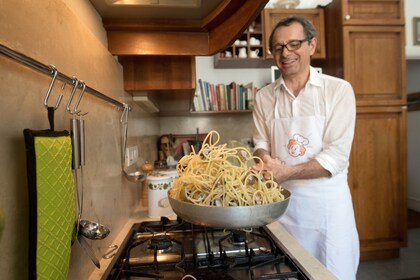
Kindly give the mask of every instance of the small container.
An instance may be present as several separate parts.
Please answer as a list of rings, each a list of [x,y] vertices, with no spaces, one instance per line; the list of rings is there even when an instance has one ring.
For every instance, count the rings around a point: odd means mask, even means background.
[[[168,176],[171,178],[170,189],[173,185],[173,181],[174,183],[175,179],[179,177],[178,173],[176,169],[169,169],[165,170],[160,170],[159,173],[163,175]]]
[[[155,172],[153,172],[147,176],[148,198],[148,216],[151,218],[159,218],[163,216],[169,216],[174,214],[169,202],[168,197],[168,191],[172,184],[173,180],[171,176]]]

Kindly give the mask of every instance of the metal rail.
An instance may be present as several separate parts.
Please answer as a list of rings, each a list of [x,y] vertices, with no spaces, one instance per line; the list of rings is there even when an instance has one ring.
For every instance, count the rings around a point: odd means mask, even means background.
[[[1,44],[0,45],[0,53],[4,55],[9,58],[19,62],[29,67],[52,77],[55,75],[54,67],[46,65],[23,54],[15,51]],[[90,94],[105,101],[113,104],[123,111],[126,105],[105,95],[98,91],[86,85],[85,86],[85,92]],[[74,81],[74,79],[62,73],[57,71],[56,75],[56,79],[57,79],[63,82],[71,85]],[[83,85],[81,83],[78,88],[82,89]]]

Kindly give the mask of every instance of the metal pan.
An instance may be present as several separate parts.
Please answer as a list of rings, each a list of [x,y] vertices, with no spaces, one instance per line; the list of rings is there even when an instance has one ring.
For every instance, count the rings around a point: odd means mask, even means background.
[[[265,205],[247,206],[223,207],[197,205],[182,201],[172,198],[170,194],[171,190],[168,191],[168,195],[171,207],[178,216],[184,220],[193,224],[209,227],[229,229],[252,228],[263,226],[271,223],[280,218],[287,208],[290,197],[290,191],[283,189],[282,193],[286,198],[282,201]]]

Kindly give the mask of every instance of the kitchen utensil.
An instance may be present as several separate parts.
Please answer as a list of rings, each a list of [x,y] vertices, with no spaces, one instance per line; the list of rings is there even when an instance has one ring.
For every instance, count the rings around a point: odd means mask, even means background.
[[[73,164],[77,202],[78,214],[77,213],[76,232],[78,240],[80,234],[81,234],[90,239],[103,239],[109,234],[110,230],[105,226],[95,222],[85,220],[81,220],[83,209],[84,179],[83,171],[85,164],[85,121],[82,117],[88,113],[82,113],[78,108],[86,87],[84,83],[81,80],[82,86],[82,90],[77,100],[73,111],[70,110],[70,106],[76,89],[79,82],[75,77],[74,79],[74,87],[67,105],[67,111],[72,115],[71,124],[71,128],[73,139]],[[78,175],[80,169],[80,178],[81,192],[79,192],[79,184]]]
[[[84,238],[80,232],[77,235],[77,239],[79,243],[89,257],[98,269],[99,267],[100,269],[100,264],[91,247],[88,243]]]
[[[80,226],[79,230],[83,236],[90,239],[95,240],[103,239],[109,235],[110,231],[108,228],[103,225],[96,222],[94,222],[86,220],[81,220],[80,222]]]
[[[232,206],[228,207],[208,206],[197,205],[172,198],[169,189],[168,193],[169,201],[174,212],[182,219],[193,224],[210,227],[230,229],[247,228],[253,228],[263,226],[271,223],[281,217],[286,210],[289,203],[290,192],[283,188],[282,193],[286,198],[282,201],[269,204],[250,206]]]
[[[129,107],[126,103],[123,103],[124,107],[123,113],[122,113],[120,121],[123,126],[122,139],[122,170],[125,176],[129,181],[134,182],[140,182],[144,181],[146,177],[146,173],[140,171],[128,172],[125,170],[124,165],[126,153],[127,140],[128,128],[128,116],[130,108]]]
[[[246,53],[247,51],[245,47],[244,48],[240,48],[239,51],[238,57],[241,58],[247,58],[247,53]]]
[[[258,53],[259,55],[259,49],[255,49],[255,50],[250,51],[250,57],[253,58],[259,58]]]

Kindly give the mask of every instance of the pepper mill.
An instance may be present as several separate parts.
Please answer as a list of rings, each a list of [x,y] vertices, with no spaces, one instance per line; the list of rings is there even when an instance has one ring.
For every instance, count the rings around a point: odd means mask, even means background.
[[[143,182],[141,194],[141,200],[142,206],[147,207],[148,207],[148,194],[147,181],[147,177],[154,169],[153,164],[150,163],[146,161],[144,164],[142,164],[140,168],[142,172],[146,173],[146,178]]]

